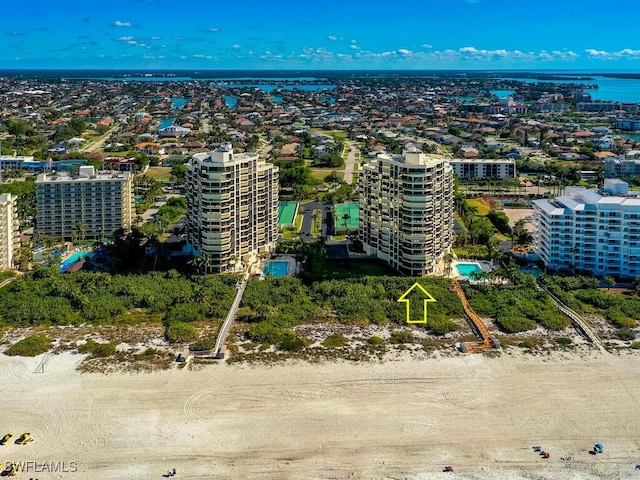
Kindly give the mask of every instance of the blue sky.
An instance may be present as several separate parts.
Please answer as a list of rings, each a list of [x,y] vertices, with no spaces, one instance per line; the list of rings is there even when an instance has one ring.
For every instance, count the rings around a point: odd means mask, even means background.
[[[383,2],[372,0],[263,1],[179,0],[109,0],[104,2],[68,0],[7,0],[10,4],[4,5],[0,27],[0,68],[238,69],[578,69],[640,71],[640,38],[634,27],[640,23],[640,8],[635,0],[584,1],[566,0],[523,2],[508,0],[398,0]]]

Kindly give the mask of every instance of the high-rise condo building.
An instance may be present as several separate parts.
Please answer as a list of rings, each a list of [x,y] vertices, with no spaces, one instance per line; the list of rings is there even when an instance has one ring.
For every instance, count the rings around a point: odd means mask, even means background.
[[[8,193],[0,195],[0,271],[8,270],[14,267],[14,262],[16,258],[20,244],[17,214],[15,206],[16,197]]]
[[[133,175],[129,172],[104,172],[96,173],[93,166],[81,166],[77,176],[60,173],[45,173],[38,175],[36,182],[37,216],[36,229],[45,236],[56,238],[102,238],[110,235],[117,229],[130,230],[134,214]]]
[[[187,165],[186,188],[187,207],[186,224],[188,242],[198,254],[207,258],[207,271],[216,272],[234,270],[242,263],[246,268],[260,254],[272,251],[278,237],[278,168],[268,163],[253,153],[234,154],[231,145],[224,143],[213,152],[195,154]]]
[[[548,269],[557,270],[588,272],[599,276],[608,275],[628,278],[640,276],[640,192],[628,192],[628,183],[617,179],[605,179],[604,187],[601,191],[579,187],[567,187],[565,195],[551,200],[534,200],[534,220],[533,247]]]
[[[421,276],[434,273],[436,267],[451,246],[453,238],[453,169],[447,161],[433,158],[410,146],[400,155],[380,155],[363,166],[359,179],[360,218],[359,233],[365,252],[382,260],[401,273],[412,276]]]

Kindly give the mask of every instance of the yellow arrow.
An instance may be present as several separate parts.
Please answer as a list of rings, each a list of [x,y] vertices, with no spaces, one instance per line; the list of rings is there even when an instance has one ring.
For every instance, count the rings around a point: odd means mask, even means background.
[[[427,324],[427,302],[436,302],[437,300],[430,295],[417,281],[413,286],[408,289],[398,300],[398,302],[406,302],[407,319],[407,323],[412,324]],[[411,320],[410,315],[410,299],[407,298],[415,288],[418,288],[426,298],[424,300],[423,315],[423,319],[419,320]]]

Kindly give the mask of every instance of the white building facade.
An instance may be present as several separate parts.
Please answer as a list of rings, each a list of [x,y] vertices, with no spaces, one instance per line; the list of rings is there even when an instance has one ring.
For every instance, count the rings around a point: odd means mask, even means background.
[[[36,197],[37,207],[36,230],[48,237],[69,239],[80,237],[100,239],[111,235],[115,230],[122,229],[127,231],[131,228],[134,215],[133,175],[129,172],[95,172],[94,166],[81,166],[77,177],[65,173],[39,174],[36,181]],[[84,231],[77,231],[80,222]]]
[[[615,179],[606,179],[603,191],[591,190],[581,187],[567,187],[566,194],[553,200],[535,200],[533,244],[535,250],[549,269],[592,273],[598,276],[610,275],[622,278],[632,278],[640,275],[640,192],[628,192],[628,183]]]
[[[430,157],[414,148],[408,148],[400,155],[380,155],[363,166],[359,179],[360,220],[359,235],[366,253],[382,260],[401,273],[412,276],[421,276],[432,274],[450,248],[453,240],[453,170],[447,161]]]
[[[514,159],[507,158],[505,159],[456,159],[448,160],[454,172],[459,179],[484,179],[486,178],[499,180],[507,178],[512,180],[516,175],[516,163]]]
[[[8,193],[0,195],[0,271],[8,270],[14,267],[15,261],[20,244],[19,227],[15,205],[16,197]]]
[[[188,242],[200,256],[206,255],[208,260],[207,271],[224,272],[248,266],[260,254],[272,251],[279,236],[278,219],[279,191],[278,182],[278,168],[259,158],[257,154],[250,153],[234,154],[230,144],[222,144],[217,150],[207,153],[195,154],[187,165],[186,188],[187,209],[186,224]]]

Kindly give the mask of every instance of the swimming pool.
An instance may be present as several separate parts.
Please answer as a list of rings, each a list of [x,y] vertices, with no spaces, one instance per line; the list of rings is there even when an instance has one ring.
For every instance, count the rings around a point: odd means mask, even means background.
[[[282,277],[287,275],[289,267],[289,262],[285,261],[268,261],[265,266],[263,272],[263,276],[270,274],[274,277]]]
[[[81,258],[83,258],[88,261],[96,255],[92,252],[76,252],[59,264],[61,272],[65,272],[67,269]]]
[[[479,274],[485,271],[476,263],[459,263],[455,265],[456,270],[458,271],[460,275],[465,277],[468,279],[472,278],[473,274]]]

